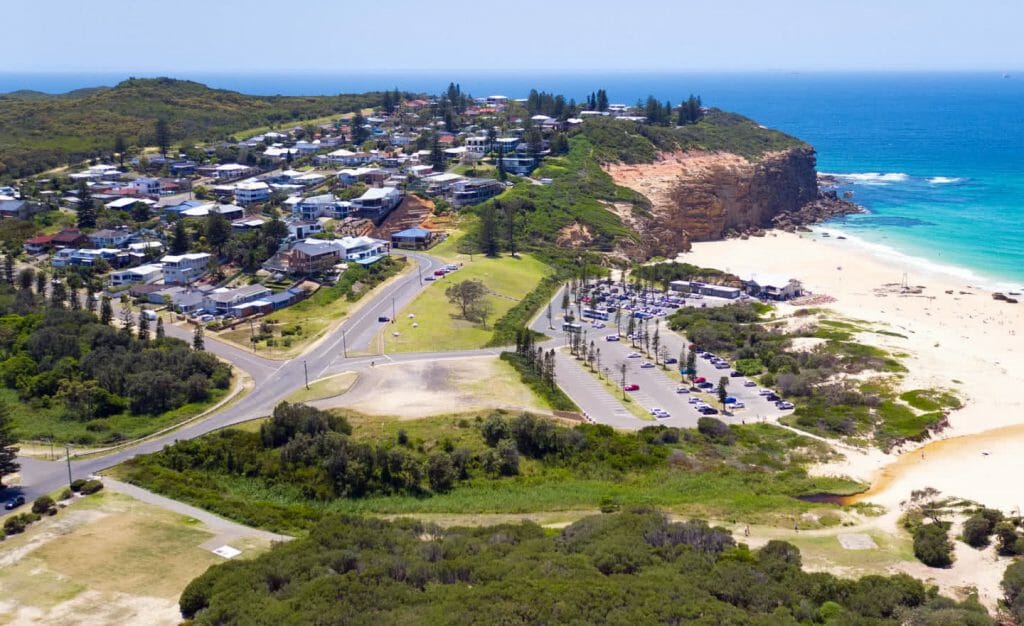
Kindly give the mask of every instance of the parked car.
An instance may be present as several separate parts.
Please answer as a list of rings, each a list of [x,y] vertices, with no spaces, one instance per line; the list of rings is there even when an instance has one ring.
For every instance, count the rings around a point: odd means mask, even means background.
[[[378,318],[378,322],[380,322],[385,323],[390,321],[390,318],[387,316],[379,316]]]
[[[784,410],[790,410],[794,408],[794,406],[792,403],[785,401],[777,401],[775,406],[779,409]]]
[[[669,357],[664,360],[664,363],[667,365],[677,364],[679,360],[673,357]]]
[[[734,370],[730,372],[730,377],[736,378],[741,376],[742,378],[743,374],[736,370]]]
[[[630,352],[627,356],[627,358],[639,358],[643,355],[637,352]]]
[[[644,369],[648,369],[656,367],[653,363],[649,362],[643,362],[640,367]]]
[[[5,503],[5,510],[12,510],[16,508],[25,504],[25,497],[22,495],[18,495],[13,498],[9,500]]]
[[[730,408],[733,409],[740,409],[745,408],[745,404],[741,401],[737,401],[731,404],[730,403]]]
[[[633,391],[638,391],[640,388],[638,384],[633,383],[629,384],[628,384],[623,387],[624,391],[632,392]]]
[[[779,402],[781,399],[781,397],[774,393],[772,393],[764,397],[770,402]]]
[[[767,396],[775,393],[770,390],[766,389],[761,389],[757,392],[759,396]]]
[[[444,269],[438,269],[433,272],[434,277],[435,276],[443,276],[447,273]]]
[[[426,281],[434,281],[435,279],[436,278],[432,275],[427,275],[429,276],[425,276],[424,279]]]
[[[696,383],[702,383],[707,382],[705,377],[698,377],[693,381]]]
[[[701,401],[696,397],[691,396],[688,400],[689,405],[690,404],[697,405],[701,403]]]
[[[743,383],[744,387],[756,387],[757,383],[756,382],[751,380],[748,380]]]
[[[701,411],[704,415],[716,415],[720,412],[718,410],[712,407],[708,407],[701,409]]]
[[[679,386],[676,390],[677,395],[678,394],[686,394],[690,393],[690,391],[687,387],[683,386]]]
[[[617,335],[609,335],[604,339],[609,342],[616,342],[620,341],[620,337]]]

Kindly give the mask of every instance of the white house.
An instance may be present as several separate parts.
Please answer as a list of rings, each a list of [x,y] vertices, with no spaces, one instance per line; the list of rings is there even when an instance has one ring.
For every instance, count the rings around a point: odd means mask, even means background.
[[[233,289],[218,289],[206,295],[203,300],[203,308],[209,313],[222,315],[228,313],[232,307],[259,299],[270,295],[271,291],[263,285],[255,284]]]
[[[235,201],[239,204],[243,205],[267,201],[271,193],[271,187],[264,182],[240,183],[235,189]]]
[[[131,231],[126,229],[121,230],[105,229],[101,229],[87,235],[94,247],[101,248],[120,248],[136,237],[137,233]]]
[[[491,149],[491,142],[487,136],[470,136],[465,139],[464,145],[468,152],[481,156],[486,155]]]
[[[190,253],[181,255],[167,255],[160,260],[163,267],[164,279],[165,284],[189,284],[199,278],[205,273],[211,258],[211,254],[203,253]]]
[[[248,166],[236,163],[229,163],[217,166],[214,172],[214,176],[219,179],[225,180],[229,180],[253,175],[258,172],[258,169]]]
[[[111,286],[118,286],[130,284],[153,284],[163,278],[163,267],[159,264],[148,264],[133,268],[117,271],[110,274],[110,282]]]
[[[142,177],[144,178],[137,178],[131,182],[131,186],[139,193],[143,195],[148,195],[159,196],[161,191],[161,184],[159,179]]]
[[[376,221],[380,220],[401,203],[402,199],[400,191],[393,187],[385,187],[381,188],[370,188],[361,196],[351,201],[353,210],[363,217]]]

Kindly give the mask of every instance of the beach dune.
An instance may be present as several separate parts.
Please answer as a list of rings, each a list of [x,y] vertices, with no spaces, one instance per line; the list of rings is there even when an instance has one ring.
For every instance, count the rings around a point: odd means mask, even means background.
[[[959,275],[923,269],[922,264],[905,262],[898,255],[884,256],[850,239],[823,238],[819,232],[798,234],[774,232],[763,238],[696,243],[691,252],[679,256],[679,261],[726,270],[742,276],[753,273],[784,274],[801,280],[807,290],[836,298],[826,306],[841,316],[881,327],[905,337],[865,333],[858,339],[901,355],[910,372],[903,377],[902,388],[950,388],[964,401],[965,407],[950,414],[950,427],[936,437],[941,440],[904,454],[900,460],[894,455],[871,454],[856,456],[830,469],[877,483],[870,500],[892,507],[908,497],[911,490],[928,487],[1010,511],[1024,504],[1012,477],[1021,475],[1024,459],[1024,337],[1016,332],[1024,316],[1024,304],[1011,304],[994,300],[990,292]],[[920,293],[900,294],[900,284],[908,285]],[[789,305],[782,305],[781,314],[795,309]]]

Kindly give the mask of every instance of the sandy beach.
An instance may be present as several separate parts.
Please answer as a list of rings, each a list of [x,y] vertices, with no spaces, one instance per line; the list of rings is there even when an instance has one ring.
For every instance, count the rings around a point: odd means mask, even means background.
[[[802,281],[806,290],[836,298],[825,306],[846,318],[860,320],[902,335],[907,338],[871,333],[858,334],[858,340],[909,356],[902,359],[910,371],[903,380],[902,388],[950,388],[964,401],[965,407],[950,414],[950,426],[932,441],[898,456],[875,451],[863,455],[851,454],[846,462],[825,468],[825,472],[842,473],[873,483],[868,500],[894,508],[913,490],[928,487],[1010,511],[1024,505],[1024,494],[1012,486],[1024,467],[1024,336],[1015,332],[1024,317],[1024,304],[1009,304],[997,301],[967,273],[943,272],[895,255],[884,256],[857,241],[823,237],[820,232],[797,234],[774,232],[765,237],[694,244],[692,252],[679,256],[680,261],[727,270],[736,274],[763,273],[784,274]],[[921,294],[901,295],[898,288],[906,273],[906,284],[921,288]],[[792,307],[783,304],[783,315]]]

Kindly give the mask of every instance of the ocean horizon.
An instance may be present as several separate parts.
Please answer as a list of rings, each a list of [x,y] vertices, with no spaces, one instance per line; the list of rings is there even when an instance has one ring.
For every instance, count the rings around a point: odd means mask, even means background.
[[[824,225],[866,244],[866,249],[910,260],[913,266],[1003,288],[1024,286],[1024,115],[1024,77],[1000,72],[913,73],[821,72],[525,72],[433,71],[417,72],[313,73],[185,73],[173,76],[254,95],[315,95],[399,88],[404,91],[438,93],[454,81],[466,92],[479,96],[498,94],[524,98],[531,88],[562,94],[580,101],[597,88],[605,88],[613,102],[633,103],[650,95],[676,103],[693,93],[701,96],[705,104],[737,112],[805,140],[818,150],[818,171],[836,176],[840,192],[852,192],[852,200],[866,207],[870,213],[835,220]],[[29,89],[51,93],[118,83],[130,76],[126,73],[7,73],[0,73],[0,92]]]

